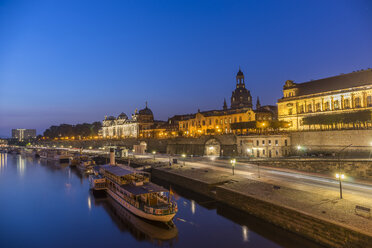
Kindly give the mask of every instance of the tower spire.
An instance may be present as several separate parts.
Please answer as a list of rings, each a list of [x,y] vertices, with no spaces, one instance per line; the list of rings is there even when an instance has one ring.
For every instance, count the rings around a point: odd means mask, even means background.
[[[257,97],[256,108],[257,109],[259,109],[261,106],[260,102],[259,97]]]
[[[227,107],[226,98],[224,98],[223,110],[227,110]]]

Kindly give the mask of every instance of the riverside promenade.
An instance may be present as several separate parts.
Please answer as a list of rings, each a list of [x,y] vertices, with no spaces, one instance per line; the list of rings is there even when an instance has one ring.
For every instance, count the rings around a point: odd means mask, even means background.
[[[372,206],[372,199],[364,196],[344,193],[344,199],[339,199],[339,192],[304,185],[300,187],[284,181],[261,178],[252,173],[239,171],[235,171],[235,176],[229,171],[219,168],[213,169],[186,162],[186,166],[178,165],[160,167],[152,169],[153,177],[159,178],[214,199],[218,201],[249,213],[269,222],[330,247],[369,247],[372,243],[372,220],[368,213],[356,211],[355,206]]]

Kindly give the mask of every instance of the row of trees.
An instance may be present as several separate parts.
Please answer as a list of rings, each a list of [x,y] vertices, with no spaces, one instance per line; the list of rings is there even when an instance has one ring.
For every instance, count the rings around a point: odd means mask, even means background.
[[[66,124],[62,124],[58,126],[52,126],[44,131],[43,136],[51,139],[61,137],[75,137],[82,136],[80,137],[96,136],[98,135],[98,131],[102,128],[102,126],[101,122],[94,122],[90,124],[88,123],[79,124],[75,125]]]
[[[231,125],[231,129],[234,130],[254,129],[258,130],[267,129],[275,130],[279,130],[279,128],[285,128],[289,127],[289,123],[284,121],[273,120],[271,121],[256,121],[242,122],[232,123]]]

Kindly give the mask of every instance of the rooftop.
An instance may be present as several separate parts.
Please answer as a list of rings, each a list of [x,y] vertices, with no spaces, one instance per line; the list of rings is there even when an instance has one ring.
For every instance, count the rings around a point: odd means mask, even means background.
[[[297,84],[290,88],[298,88],[298,92],[297,96],[300,96],[325,92],[329,91],[338,90],[368,85],[372,85],[372,69],[368,69],[366,70],[362,70],[346,74],[343,74],[336,76],[315,80]]]

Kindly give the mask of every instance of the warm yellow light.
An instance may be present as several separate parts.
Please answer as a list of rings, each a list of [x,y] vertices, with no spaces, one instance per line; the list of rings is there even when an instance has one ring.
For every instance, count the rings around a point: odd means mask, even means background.
[[[338,174],[337,172],[336,177],[338,179],[340,179],[340,176],[342,180],[343,178],[344,180],[345,176],[344,174]]]
[[[156,154],[156,151],[153,151],[152,154]]]
[[[182,154],[182,157],[185,158],[187,156],[184,154]]]

